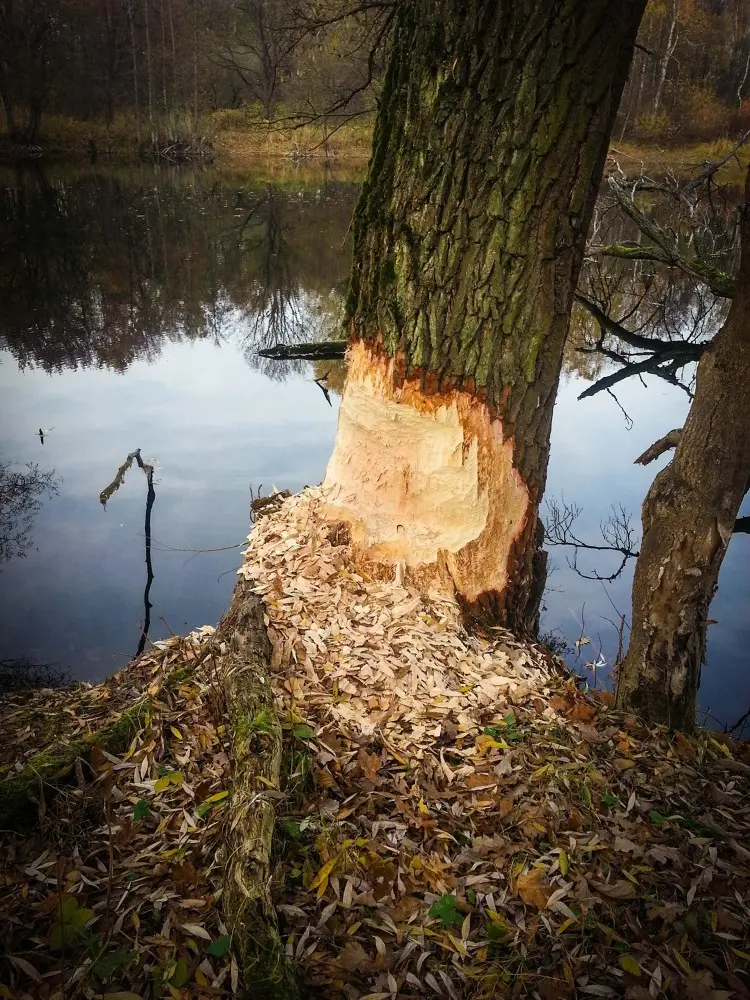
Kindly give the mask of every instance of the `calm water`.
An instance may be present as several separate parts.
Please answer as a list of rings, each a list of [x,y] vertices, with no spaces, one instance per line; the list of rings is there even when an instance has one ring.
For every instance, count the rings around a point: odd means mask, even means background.
[[[58,663],[79,678],[97,681],[135,654],[148,609],[152,639],[216,621],[228,605],[241,545],[248,531],[250,489],[299,488],[322,479],[335,435],[338,395],[328,402],[314,381],[313,365],[259,362],[256,349],[281,341],[324,339],[335,329],[345,288],[349,253],[346,237],[357,184],[322,175],[223,179],[213,174],[156,172],[152,169],[119,173],[0,175],[0,657]],[[616,402],[606,393],[578,402],[586,382],[572,353],[556,408],[548,492],[583,507],[575,531],[594,542],[612,504],[623,504],[638,529],[640,503],[656,470],[631,464],[652,440],[684,421],[686,395],[657,379],[625,382],[617,399],[635,420],[630,431]],[[750,634],[750,535],[734,537],[722,570],[700,700],[718,724],[733,723],[750,705],[750,674],[746,663]],[[632,566],[611,586],[583,580],[567,566],[565,549],[554,549],[543,626],[572,646],[582,633],[592,641],[568,657],[580,667],[600,659],[600,682],[617,652],[616,608],[627,615]],[[104,507],[99,496],[134,449],[155,466],[151,530],[153,579],[144,605],[147,479],[135,463]],[[606,571],[607,557],[585,565]]]

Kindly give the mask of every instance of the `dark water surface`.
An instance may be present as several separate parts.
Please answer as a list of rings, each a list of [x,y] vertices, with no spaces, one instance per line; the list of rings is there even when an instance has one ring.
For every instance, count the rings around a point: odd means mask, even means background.
[[[144,170],[0,175],[0,657],[59,663],[76,677],[96,681],[125,663],[138,649],[144,617],[150,609],[152,639],[217,621],[228,604],[241,544],[248,532],[250,489],[299,488],[321,480],[332,449],[339,396],[332,391],[330,405],[313,379],[331,366],[263,362],[254,352],[278,341],[326,339],[335,330],[346,286],[349,252],[346,236],[358,186],[330,175],[228,178],[212,174]],[[631,380],[618,387],[618,399],[635,421],[630,431],[616,402],[605,393],[579,402],[576,397],[587,384],[573,360],[563,378],[555,416],[548,492],[583,507],[575,531],[595,541],[612,504],[623,504],[638,529],[640,504],[657,468],[631,464],[653,440],[684,421],[687,395],[657,379]],[[700,702],[718,724],[731,724],[750,707],[750,571],[750,535],[734,537],[722,569]],[[543,626],[572,646],[582,633],[592,641],[579,649],[578,667],[598,660],[600,681],[617,653],[616,610],[627,614],[633,565],[611,586],[581,579],[567,564],[565,550],[554,549]],[[147,480],[135,462],[104,507],[99,497],[135,448],[155,467],[151,528],[153,581],[144,605]],[[585,565],[607,570],[609,556]],[[334,389],[342,372],[330,374]]]

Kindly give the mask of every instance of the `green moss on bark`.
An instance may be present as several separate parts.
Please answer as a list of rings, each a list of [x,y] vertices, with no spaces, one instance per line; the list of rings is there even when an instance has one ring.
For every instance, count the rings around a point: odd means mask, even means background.
[[[145,697],[119,714],[117,718],[98,730],[82,738],[61,746],[44,749],[30,758],[20,771],[7,775],[0,780],[0,829],[17,829],[34,822],[42,799],[54,794],[71,781],[77,760],[88,764],[92,748],[96,746],[115,754],[126,749],[143,724],[151,704]]]

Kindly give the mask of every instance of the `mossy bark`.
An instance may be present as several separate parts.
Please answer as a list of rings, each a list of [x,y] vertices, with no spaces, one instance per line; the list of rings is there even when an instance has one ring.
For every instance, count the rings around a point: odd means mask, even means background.
[[[142,698],[125,710],[113,721],[85,737],[38,753],[31,757],[20,771],[7,775],[0,780],[0,829],[20,829],[31,824],[37,819],[41,803],[69,783],[77,760],[88,763],[92,747],[97,746],[115,755],[125,750],[141,727],[152,704],[148,698]]]
[[[216,643],[224,651],[219,654],[219,667],[225,688],[234,754],[234,772],[228,820],[228,854],[223,905],[232,930],[235,951],[240,959],[246,995],[259,1000],[279,1000],[297,996],[296,980],[278,935],[276,915],[271,896],[272,846],[275,819],[274,796],[280,786],[282,751],[282,731],[275,713],[269,680],[271,650],[264,623],[262,602],[242,580],[236,587],[231,606],[217,629]]]
[[[546,479],[551,421],[574,291],[615,114],[632,55],[645,0],[567,0],[545,5],[527,0],[414,0],[399,6],[395,19],[393,50],[382,90],[370,167],[353,222],[354,253],[347,307],[350,340],[366,343],[392,360],[395,383],[418,379],[426,396],[465,390],[490,407],[499,433],[513,445],[513,469],[529,492],[530,504],[508,565],[506,586],[471,602],[476,611],[516,628],[528,627],[536,621],[544,569],[537,512]]]
[[[642,507],[643,539],[633,582],[633,614],[629,648],[618,675],[617,706],[678,729],[691,730],[695,722],[696,697],[705,655],[709,606],[716,590],[720,567],[734,528],[736,516],[750,480],[750,171],[742,220],[742,254],[736,289],[726,323],[702,356],[698,368],[695,397],[670,464],[656,476]]]

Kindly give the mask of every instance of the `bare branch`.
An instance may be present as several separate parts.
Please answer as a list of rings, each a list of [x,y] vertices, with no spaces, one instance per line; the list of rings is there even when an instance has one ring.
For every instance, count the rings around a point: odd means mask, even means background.
[[[628,330],[609,316],[592,301],[580,293],[576,293],[575,298],[596,320],[603,335],[609,333],[617,337],[625,343],[634,348],[660,355],[661,359],[668,357],[685,357],[686,361],[699,359],[707,345],[683,340],[671,341],[663,341],[657,338],[646,337]]]
[[[582,578],[607,582],[617,579],[622,573],[629,559],[637,557],[639,553],[634,547],[634,533],[630,523],[630,516],[622,506],[614,507],[608,519],[599,525],[603,543],[597,544],[584,541],[573,532],[573,525],[583,511],[575,504],[567,504],[561,496],[560,501],[553,497],[546,500],[548,516],[544,519],[545,543],[549,546],[562,546],[574,549],[572,561],[568,561],[572,569]],[[578,555],[583,551],[605,553],[616,553],[621,557],[618,566],[611,574],[603,575],[596,571],[589,573],[583,571],[578,564]]]
[[[634,464],[647,465],[669,450],[677,447],[683,430],[679,428],[671,430],[665,435],[654,443],[635,460]]]
[[[734,294],[735,282],[733,277],[698,255],[688,256],[679,249],[675,239],[657,223],[649,218],[635,203],[633,195],[637,185],[629,193],[615,177],[609,177],[609,186],[622,210],[655,245],[662,252],[663,257],[655,258],[670,266],[676,267],[692,277],[706,283],[716,296],[731,298]]]

